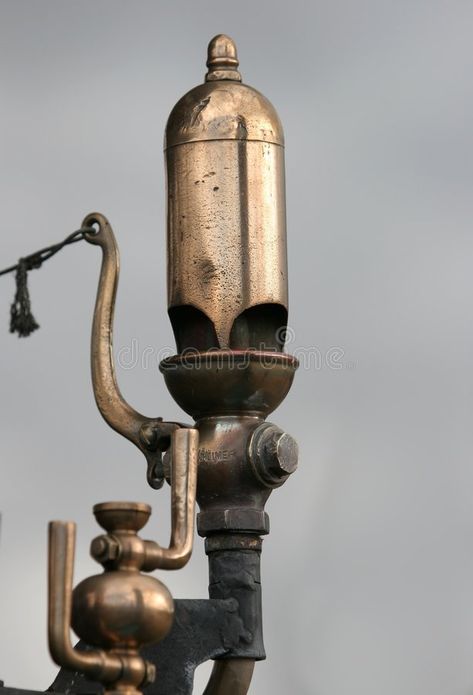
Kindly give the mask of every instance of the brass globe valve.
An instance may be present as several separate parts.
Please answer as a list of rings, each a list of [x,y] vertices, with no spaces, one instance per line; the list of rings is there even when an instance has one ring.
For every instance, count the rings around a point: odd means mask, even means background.
[[[104,573],[85,579],[72,591],[75,538],[75,522],[52,521],[49,525],[49,607],[48,626],[50,651],[54,661],[67,669],[84,673],[87,677],[102,683],[107,693],[135,694],[155,679],[155,667],[140,656],[139,649],[144,645],[161,641],[171,628],[174,610],[173,599],[166,586],[155,578],[142,573],[160,569],[177,569],[185,565],[190,558],[193,541],[197,464],[198,432],[193,429],[178,429],[173,433],[171,494],[172,498],[172,522],[170,546],[164,549],[154,541],[144,540],[137,535],[149,519],[151,508],[145,503],[111,502],[94,505],[95,517],[106,533],[91,541],[91,556],[104,566]],[[73,648],[69,634],[71,626],[79,637],[93,649],[84,652]]]

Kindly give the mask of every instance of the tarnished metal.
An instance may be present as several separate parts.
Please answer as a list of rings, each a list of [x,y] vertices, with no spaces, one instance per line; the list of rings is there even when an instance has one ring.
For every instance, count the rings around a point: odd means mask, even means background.
[[[287,469],[279,476],[272,470],[277,452],[265,451],[258,444],[260,436],[254,437],[254,433],[270,427],[287,441],[294,441],[280,429],[265,423],[265,419],[285,397],[292,383],[298,363],[293,357],[280,353],[262,353],[255,351],[217,351],[208,353],[195,353],[168,358],[161,363],[160,367],[171,395],[196,421],[195,427],[199,432],[199,462],[197,499],[200,509],[198,517],[198,532],[205,537],[212,533],[235,532],[269,533],[269,523],[264,507],[272,488],[281,485],[295,468],[294,453],[279,451],[283,464]]]
[[[102,507],[96,513],[113,521],[108,534],[93,541],[92,555],[106,567],[103,582],[121,566],[120,582],[116,577],[116,595],[126,594],[128,580],[123,571],[129,561],[137,574],[158,567],[176,568],[187,562],[191,547],[190,520],[176,529],[189,512],[182,505],[187,489],[178,468],[183,459],[198,460],[198,533],[206,538],[212,599],[236,599],[245,634],[219,657],[226,660],[216,665],[205,695],[246,695],[255,661],[265,657],[262,633],[260,566],[261,536],[269,532],[269,519],[264,506],[273,488],[282,484],[297,467],[297,448],[292,437],[265,420],[289,393],[298,361],[283,352],[288,309],[285,211],[284,140],[281,122],[269,101],[254,89],[241,83],[235,44],[229,37],[220,34],[209,43],[206,82],[187,93],[175,106],[167,123],[165,145],[168,198],[168,307],[179,353],[160,364],[170,394],[195,421],[195,430],[186,430],[184,425],[143,416],[128,405],[119,391],[114,371],[112,343],[113,316],[119,266],[118,251],[111,227],[105,217],[95,212],[84,219],[84,226],[97,228],[85,238],[102,247],[103,257],[92,332],[92,379],[98,408],[109,425],[136,445],[148,460],[148,482],[158,488],[164,478],[163,454],[173,442],[165,463],[173,486],[173,534],[169,551],[116,530],[118,509]],[[77,633],[93,645],[109,647],[115,660],[113,641],[108,643],[103,627],[109,619],[119,617],[123,608],[108,606],[100,627],[87,612],[88,596],[97,592],[97,578],[91,578],[84,594],[77,590]],[[77,658],[65,636],[69,623],[55,634],[62,662],[76,668]],[[109,681],[116,676],[98,670],[117,666],[101,657],[93,666],[96,679]],[[142,675],[147,673],[144,660],[132,662]],[[162,637],[165,617],[152,628]],[[146,599],[138,616],[146,624]],[[133,689],[140,687],[136,675],[129,675]],[[140,637],[142,644],[148,640],[146,630]],[[93,650],[86,659],[98,659]]]
[[[227,661],[216,661],[208,684],[203,695],[230,695],[246,695],[252,679],[255,663],[253,659],[242,659]]]
[[[229,37],[223,34],[219,34],[210,41],[208,48],[208,53],[207,66],[209,69],[205,78],[207,82],[217,80],[232,80],[241,81],[241,76],[238,70],[239,63],[238,59],[236,46],[233,40]]]
[[[90,554],[104,566],[104,573],[84,579],[72,593],[75,528],[74,522],[50,522],[49,573],[49,644],[52,657],[61,666],[82,672],[88,677],[105,685],[107,692],[137,693],[155,677],[155,666],[142,658],[138,650],[144,645],[160,641],[171,628],[174,609],[172,597],[166,587],[157,579],[144,574],[158,568],[177,569],[187,564],[192,549],[196,484],[198,433],[192,429],[181,429],[173,433],[172,486],[172,517],[171,540],[169,548],[163,548],[153,541],[142,540],[136,533],[146,524],[151,512],[150,506],[142,503],[112,502],[95,505],[94,510],[97,521],[107,533],[93,540]],[[69,632],[71,625],[80,638],[97,649],[83,652],[72,648]]]
[[[284,399],[291,387],[298,364],[297,359],[287,354],[273,352],[216,350],[209,352],[189,352],[167,358],[160,363],[160,368],[170,393],[183,410],[196,419],[209,415],[238,414],[257,415],[264,418],[277,408]]]
[[[189,348],[204,350],[216,347],[224,348],[282,349],[284,329],[287,322],[287,284],[286,229],[283,130],[277,113],[268,100],[256,90],[240,82],[235,45],[229,37],[219,35],[210,42],[207,81],[189,92],[178,102],[170,114],[166,129],[165,145],[168,197],[168,307],[179,351]]]
[[[206,693],[212,695],[223,692],[218,685],[242,671],[240,683],[242,690],[228,691],[245,694],[249,685],[243,674],[250,674],[251,669],[242,667],[249,661],[265,658],[262,631],[261,584],[259,574],[261,543],[259,536],[269,532],[269,519],[264,507],[272,489],[282,484],[297,467],[297,450],[294,440],[279,428],[265,421],[266,416],[284,399],[291,385],[297,365],[296,359],[281,353],[264,353],[256,351],[215,351],[178,355],[163,362],[161,366],[168,388],[177,402],[194,417],[199,436],[197,501],[199,505],[198,533],[206,538],[210,578],[209,593],[212,598],[236,597],[244,624],[248,631],[248,639],[232,648],[229,661],[217,666]]]
[[[156,666],[158,677],[144,688],[144,695],[191,695],[193,691],[194,672],[199,665],[209,660],[227,655],[232,648],[247,637],[247,632],[238,613],[238,602],[233,598],[228,599],[175,599],[174,604],[174,620],[170,631],[160,643],[146,646],[141,651],[142,656]],[[77,695],[88,695],[104,692],[99,683],[86,680],[81,672],[61,669],[48,691],[60,694],[73,692]],[[39,695],[25,691],[5,692],[0,687],[0,695]],[[75,649],[86,651],[91,648],[80,642]],[[236,691],[229,688],[224,695],[233,695]]]
[[[244,695],[248,690],[254,661],[266,657],[263,646],[260,571],[261,534],[269,533],[269,519],[264,507],[272,489],[282,484],[297,467],[297,449],[293,438],[264,420],[287,396],[298,362],[282,352],[287,321],[287,280],[283,130],[278,117],[270,102],[253,88],[241,84],[236,47],[230,38],[220,34],[209,43],[207,82],[188,92],[171,111],[166,130],[165,145],[168,193],[168,305],[179,354],[163,361],[160,366],[172,397],[194,420],[199,433],[198,532],[205,537],[210,569],[210,597],[236,596],[248,635],[246,643],[235,646],[228,659],[216,666],[205,695],[225,693]]]
[[[67,693],[102,692],[117,695],[191,695],[194,668],[208,658],[218,659],[204,695],[247,695],[256,659],[264,659],[260,562],[263,535],[269,533],[269,518],[264,507],[273,489],[282,485],[297,468],[297,445],[291,436],[265,419],[288,395],[298,364],[296,359],[283,353],[288,311],[283,130],[275,109],[262,94],[241,82],[236,46],[230,37],[220,34],[209,43],[205,83],[188,92],[173,108],[166,127],[165,148],[168,200],[168,307],[179,353],[159,365],[172,397],[195,420],[195,427],[143,416],[126,403],[116,381],[113,354],[113,318],[119,272],[118,248],[109,221],[99,212],[85,216],[81,232],[87,241],[101,247],[103,257],[93,321],[91,355],[92,379],[97,406],[108,424],[144,452],[148,463],[148,483],[158,489],[166,476],[171,485],[171,536],[168,549],[139,536],[152,511],[145,503],[109,502],[94,506],[95,518],[106,532],[91,541],[91,556],[104,567],[104,573],[87,578],[72,590],[75,537],[75,523],[52,521],[49,527],[49,575],[48,632],[51,655],[63,668],[50,691]],[[209,561],[209,600],[179,601],[174,625],[175,603],[165,585],[147,574],[155,569],[179,569],[188,562],[192,550],[196,499],[200,509],[197,524]],[[75,648],[69,637],[72,627],[82,640]],[[0,688],[0,695],[21,695],[21,690]],[[164,678],[154,684],[157,663]]]
[[[102,263],[93,320],[91,343],[91,369],[94,394],[99,411],[109,426],[136,445],[145,456],[148,464],[147,478],[150,485],[156,489],[161,488],[164,478],[162,472],[161,453],[169,447],[171,433],[179,427],[179,423],[165,422],[161,417],[153,418],[146,417],[131,407],[122,396],[116,379],[113,352],[113,323],[115,303],[119,277],[119,251],[111,225],[105,216],[96,212],[85,216],[83,227],[94,228],[95,232],[88,232],[83,236],[89,243],[100,246],[102,250]]]
[[[254,472],[264,485],[272,488],[281,486],[297,468],[298,460],[298,447],[296,442],[290,435],[271,423],[264,423],[254,430],[248,445],[249,460],[253,467]]]
[[[122,671],[122,662],[118,655],[107,655],[106,650],[94,651],[83,654],[77,652],[72,646],[69,633],[72,617],[72,585],[75,539],[75,524],[71,522],[51,522],[49,526],[49,591],[48,614],[48,629],[49,647],[53,660],[60,665],[64,665],[71,669],[78,670],[97,680],[113,681],[118,679]],[[145,676],[145,671],[140,664],[142,672],[140,676],[141,682]]]

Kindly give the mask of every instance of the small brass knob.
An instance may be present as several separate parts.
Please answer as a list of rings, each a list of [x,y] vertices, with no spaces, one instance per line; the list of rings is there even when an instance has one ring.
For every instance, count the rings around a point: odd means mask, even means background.
[[[227,80],[241,81],[241,76],[238,70],[239,63],[236,46],[235,42],[228,36],[223,34],[219,34],[212,39],[208,46],[208,53],[207,66],[209,70],[206,76],[206,81]]]

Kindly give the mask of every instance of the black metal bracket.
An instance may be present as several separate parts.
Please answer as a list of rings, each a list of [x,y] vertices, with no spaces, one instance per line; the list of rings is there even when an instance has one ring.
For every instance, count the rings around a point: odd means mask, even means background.
[[[145,695],[192,695],[195,668],[210,659],[225,657],[243,640],[249,637],[238,612],[239,607],[236,599],[215,599],[175,600],[175,615],[173,625],[170,632],[161,643],[144,648],[141,653],[147,660],[155,664],[157,669],[156,681],[144,688]],[[82,674],[61,669],[48,691],[60,694],[92,695],[103,691],[102,686],[86,679]],[[30,695],[29,691],[4,692],[9,689],[0,689],[0,695]],[[87,650],[87,646],[80,642],[77,648]]]
[[[259,569],[261,538],[236,536],[218,536],[207,540],[206,549],[210,562],[210,599],[179,599],[174,601],[175,609],[173,625],[168,635],[159,643],[143,648],[142,656],[157,667],[157,680],[143,689],[144,695],[192,695],[195,669],[201,664],[211,659],[242,658],[265,659],[261,625],[261,590]],[[61,669],[47,691],[60,695],[95,695],[103,692],[103,686],[87,679],[80,673]],[[39,695],[39,691],[3,687],[0,680],[0,695]],[[76,648],[86,652],[91,647],[80,641]]]

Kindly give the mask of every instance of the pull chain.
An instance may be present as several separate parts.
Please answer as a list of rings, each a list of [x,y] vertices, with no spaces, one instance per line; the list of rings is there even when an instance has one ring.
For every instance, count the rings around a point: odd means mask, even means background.
[[[63,241],[44,248],[20,259],[17,264],[0,271],[0,276],[16,271],[16,293],[10,311],[10,333],[17,333],[19,337],[26,337],[39,328],[39,325],[32,314],[30,297],[28,287],[28,271],[41,267],[44,262],[68,245],[83,240],[86,233],[94,233],[96,229],[87,227],[76,231],[66,237]]]

